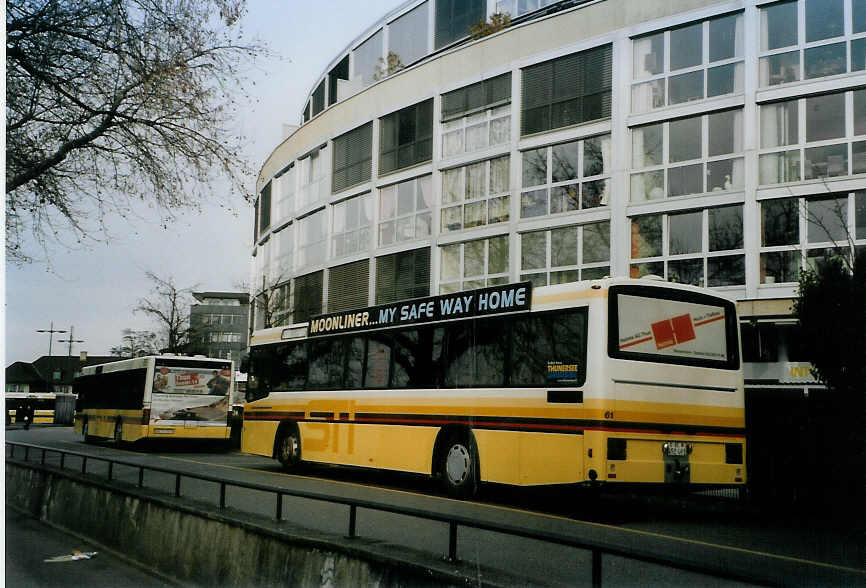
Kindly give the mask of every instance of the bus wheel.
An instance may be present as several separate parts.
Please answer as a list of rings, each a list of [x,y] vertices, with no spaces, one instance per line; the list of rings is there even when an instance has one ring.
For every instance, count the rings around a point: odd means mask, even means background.
[[[113,437],[115,444],[119,445],[123,442],[122,429],[122,423],[119,419],[115,425],[114,433]]]
[[[291,471],[297,468],[301,461],[301,443],[300,436],[297,426],[291,425],[285,428],[277,444],[276,456],[285,471]]]
[[[454,435],[448,439],[441,454],[440,470],[445,486],[446,491],[450,496],[461,499],[471,498],[478,491],[479,479],[478,454],[470,432],[464,435]]]

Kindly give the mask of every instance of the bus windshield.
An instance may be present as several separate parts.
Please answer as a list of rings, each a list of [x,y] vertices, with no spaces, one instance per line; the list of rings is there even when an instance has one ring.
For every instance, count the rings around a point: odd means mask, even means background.
[[[627,289],[611,289],[610,317],[611,321],[611,356],[627,359],[735,369],[739,367],[736,330],[731,330],[735,314],[731,303],[704,295],[680,291],[636,287]]]

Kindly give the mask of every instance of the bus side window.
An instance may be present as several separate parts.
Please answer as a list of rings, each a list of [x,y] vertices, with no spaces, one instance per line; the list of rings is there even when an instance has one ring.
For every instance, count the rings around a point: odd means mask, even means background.
[[[369,337],[367,348],[364,388],[384,388],[388,386],[390,375],[391,349],[390,338],[386,335],[378,334],[374,334]]]
[[[309,345],[309,373],[308,380],[310,389],[336,389],[342,386],[344,350],[344,339],[338,338],[330,338],[317,341],[311,341]]]
[[[500,386],[505,384],[506,368],[506,357],[509,341],[507,323],[500,319],[475,321],[474,337],[475,357],[474,386]]]
[[[282,360],[279,365],[280,370],[277,378],[272,381],[275,390],[300,390],[305,387],[307,378],[307,344],[303,342],[288,345]]]
[[[366,339],[363,337],[352,337],[347,340],[346,350],[347,354],[346,361],[346,366],[343,387],[347,389],[358,389],[362,387],[363,383],[363,373],[365,354],[365,345]]]
[[[445,387],[470,387],[474,381],[474,363],[473,326],[471,321],[456,321],[445,326],[445,383]]]
[[[540,357],[542,342],[537,340],[537,319],[533,317],[526,317],[515,320],[512,324],[511,351],[511,370],[510,385],[515,386],[522,386],[543,385],[546,374],[546,358]]]

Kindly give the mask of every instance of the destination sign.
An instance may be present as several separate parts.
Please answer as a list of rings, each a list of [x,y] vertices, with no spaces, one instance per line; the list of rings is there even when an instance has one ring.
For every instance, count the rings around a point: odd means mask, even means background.
[[[532,285],[530,281],[403,301],[361,309],[325,314],[314,317],[309,321],[308,336],[319,336],[432,322],[530,310]]]

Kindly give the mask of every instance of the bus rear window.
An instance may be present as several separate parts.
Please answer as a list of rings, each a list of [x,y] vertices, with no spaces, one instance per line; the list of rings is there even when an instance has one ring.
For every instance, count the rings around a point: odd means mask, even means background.
[[[610,306],[611,327],[609,345],[610,356],[619,358],[735,369],[739,366],[738,342],[735,311],[732,303],[706,295],[677,290],[666,290],[659,288],[635,287],[631,288],[611,289]]]

